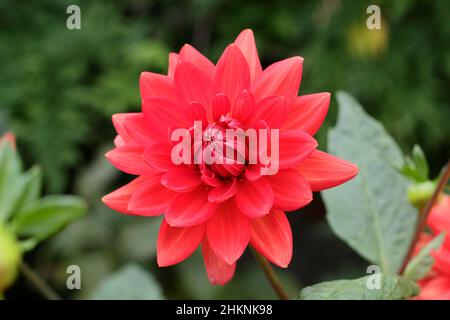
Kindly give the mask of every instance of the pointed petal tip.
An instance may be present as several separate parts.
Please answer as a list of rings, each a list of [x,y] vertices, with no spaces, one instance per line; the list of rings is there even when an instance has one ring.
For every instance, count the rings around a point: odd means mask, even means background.
[[[291,257],[287,257],[287,256],[285,257],[281,257],[275,262],[271,262],[275,265],[281,268],[286,269],[289,267],[291,261]]]
[[[121,213],[129,214],[132,212],[129,210],[124,208],[124,207],[117,203],[116,197],[114,196],[113,192],[111,193],[106,195],[101,198],[102,203],[109,208],[114,211]]]
[[[109,207],[108,205],[108,201],[109,201],[108,195],[106,195],[102,197],[101,200],[103,203]]]
[[[351,179],[358,175],[359,171],[359,167],[356,164],[349,162],[350,163],[350,167],[352,167],[353,171],[350,175],[352,177],[348,178]]]
[[[184,43],[181,48],[180,51],[184,48],[186,47],[190,47],[192,46],[188,43]]]
[[[165,258],[160,257],[162,256],[157,256],[157,263],[158,267],[168,267],[174,264],[169,263],[168,259],[166,262]]]
[[[310,185],[312,190],[316,192],[338,186],[354,178],[358,174],[359,170],[358,166],[351,162],[325,152],[316,149],[310,156],[296,167],[299,171],[306,179]]]
[[[284,212],[277,210],[272,210],[270,214],[262,218],[252,220],[252,235],[250,244],[257,252],[276,265],[283,268],[287,268],[292,258],[293,244],[292,231],[288,220]]]
[[[202,251],[206,270],[209,281],[214,285],[223,285],[231,280],[235,272],[236,264],[229,264],[217,256],[212,249],[209,244],[207,240],[203,240]]]
[[[292,56],[294,57],[287,58],[286,61],[289,61],[293,63],[297,63],[302,64],[304,60],[304,58],[300,56]]]
[[[182,47],[181,47],[179,52],[181,55],[182,51],[189,49],[196,49],[192,47],[193,46],[188,43],[184,43]]]
[[[318,97],[318,99],[322,100],[326,100],[331,98],[331,93],[326,91],[324,92],[314,93],[310,95],[313,95],[317,97]]]
[[[317,94],[320,98],[321,100],[326,101],[328,102],[327,107],[328,107],[330,99],[331,99],[331,93],[329,92],[322,92]]]
[[[116,149],[113,149],[108,151],[104,154],[104,156],[112,165],[114,165],[114,160],[115,154],[114,150]]]
[[[342,165],[346,166],[347,175],[347,179],[349,180],[355,177],[359,172],[359,167],[354,163],[344,159],[340,158],[337,158],[342,161],[341,162]]]
[[[157,264],[161,267],[165,267],[177,264],[183,261],[192,255],[192,254],[198,247],[204,236],[205,229],[203,225],[187,228],[182,228],[170,227],[165,220],[163,220],[159,230],[156,248],[157,250]]]
[[[247,28],[243,30],[242,30],[240,34],[252,34],[252,35],[254,34],[252,29],[251,28]]]
[[[236,38],[234,43],[236,43],[236,41],[241,40],[242,42],[242,39],[247,38],[247,39],[249,38],[254,40],[254,33],[252,29],[248,28],[246,28],[240,32]]]

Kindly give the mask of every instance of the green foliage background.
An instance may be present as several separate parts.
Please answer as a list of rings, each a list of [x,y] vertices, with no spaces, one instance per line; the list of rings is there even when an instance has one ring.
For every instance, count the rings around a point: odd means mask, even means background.
[[[166,72],[168,52],[177,50],[185,43],[191,43],[214,61],[243,28],[253,28],[264,66],[292,55],[305,57],[301,94],[344,89],[354,95],[371,115],[379,119],[406,153],[416,142],[422,146],[430,161],[432,173],[436,174],[445,162],[450,148],[450,2],[446,0],[351,1],[346,0],[296,1],[244,1],[202,0],[188,1],[162,0],[102,1],[0,0],[0,130],[10,129],[18,136],[18,145],[27,165],[41,163],[47,193],[74,192],[87,198],[91,209],[88,217],[68,229],[52,242],[40,247],[32,259],[43,273],[68,297],[86,297],[104,277],[128,260],[141,262],[145,269],[152,271],[162,285],[167,297],[209,298],[224,297],[251,298],[268,298],[271,294],[260,274],[255,274],[253,262],[245,257],[239,267],[236,278],[225,289],[208,285],[198,254],[176,268],[156,269],[153,250],[159,221],[119,216],[99,203],[100,197],[127,179],[107,164],[102,155],[111,146],[114,134],[110,119],[113,113],[139,110],[138,78],[141,71]],[[364,263],[331,233],[323,218],[323,206],[319,200],[291,218],[296,244],[293,267],[283,274],[295,289],[297,281],[308,285],[322,280],[362,273]],[[75,293],[65,290],[65,266],[78,263],[84,271],[84,290]],[[366,28],[366,9],[371,3],[381,6],[382,31],[371,31]],[[67,30],[66,25],[66,7],[75,3],[81,7],[81,30]],[[333,98],[327,123],[318,134],[321,149],[325,149],[326,130],[335,121],[336,104]],[[26,286],[20,281],[12,296],[28,295]]]

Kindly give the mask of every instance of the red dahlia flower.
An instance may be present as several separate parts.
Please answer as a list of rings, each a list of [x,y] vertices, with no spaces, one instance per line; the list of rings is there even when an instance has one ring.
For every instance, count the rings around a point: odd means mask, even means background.
[[[118,134],[115,140],[116,148],[106,154],[110,162],[123,172],[139,176],[131,182],[103,198],[104,203],[113,209],[128,214],[151,216],[164,215],[157,241],[157,261],[159,266],[170,266],[188,258],[201,243],[208,278],[215,284],[224,284],[233,277],[236,262],[249,244],[274,264],[286,268],[290,262],[292,254],[292,233],[285,212],[301,208],[312,200],[312,192],[334,187],[354,177],[358,171],[356,165],[316,149],[317,143],[313,136],[321,125],[328,111],[330,96],[328,92],[297,96],[302,74],[302,57],[294,57],[277,62],[262,70],[252,31],[246,29],[226,49],[215,65],[190,45],[185,45],[178,54],[170,53],[168,75],[143,72],[140,79],[142,112],[113,115],[113,122]],[[279,129],[279,171],[272,175],[262,175],[260,169],[268,163],[248,164],[249,152],[245,153],[243,163],[234,161],[209,164],[174,164],[171,154],[176,143],[170,138],[175,129],[183,128],[192,133],[194,121],[201,121],[202,134],[206,135],[212,130],[223,132],[228,129]],[[194,152],[204,152],[215,142],[211,139],[200,144]],[[224,139],[223,144],[236,148],[235,143]]]
[[[446,195],[435,205],[434,205],[427,220],[427,224],[435,237],[443,232],[447,234],[444,239],[444,242],[439,250],[432,252],[432,254],[434,261],[433,267],[429,275],[423,280],[419,282],[420,288],[421,286],[420,295],[416,298],[424,300],[450,300],[450,196]],[[422,247],[427,242],[431,241],[432,236],[427,235],[423,235],[424,242],[417,244]]]

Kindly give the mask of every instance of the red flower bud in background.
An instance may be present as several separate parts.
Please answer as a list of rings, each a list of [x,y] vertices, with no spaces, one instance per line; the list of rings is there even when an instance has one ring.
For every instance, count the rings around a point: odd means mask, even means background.
[[[1,137],[0,138],[0,144],[4,142],[10,143],[13,148],[15,149],[16,147],[16,140],[14,134],[10,133],[12,132],[7,132]]]

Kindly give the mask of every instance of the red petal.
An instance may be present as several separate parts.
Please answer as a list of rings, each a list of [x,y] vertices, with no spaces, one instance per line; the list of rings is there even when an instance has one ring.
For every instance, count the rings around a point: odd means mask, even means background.
[[[289,168],[300,163],[301,161],[305,159],[314,151],[317,146],[317,141],[313,137],[306,133],[302,131],[298,130],[281,130],[279,138],[279,168],[282,169]]]
[[[268,215],[251,221],[251,238],[250,243],[255,249],[269,260],[280,267],[285,268],[289,265],[292,257],[293,244],[292,233],[289,222],[284,212],[276,210],[272,210]]]
[[[221,203],[227,200],[235,195],[237,190],[236,183],[236,179],[233,177],[230,181],[214,188],[209,192],[208,197],[208,201],[213,202]]]
[[[195,66],[200,70],[205,73],[206,76],[212,76],[214,69],[214,64],[197,50],[189,44],[185,44],[182,48],[180,52],[179,58],[184,61],[188,62]]]
[[[276,175],[266,176],[266,178],[270,184],[274,194],[274,208],[284,211],[292,211],[303,207],[312,201],[312,191],[306,179],[294,169],[287,169],[285,170],[280,170]]]
[[[131,198],[127,209],[134,213],[145,216],[157,216],[162,214],[167,208],[171,202],[178,194],[167,189],[161,185],[161,175],[155,175],[144,182],[135,190]]]
[[[216,187],[220,186],[223,184],[222,180],[219,179],[214,172],[205,167],[201,169],[201,174],[202,174],[201,178],[204,183],[209,186]],[[209,194],[208,197],[209,199]],[[212,202],[214,201],[209,201]]]
[[[249,88],[250,80],[249,68],[247,62],[239,49],[235,45],[231,44],[226,49],[219,60],[215,69],[214,78],[214,84],[216,92],[223,93],[227,96],[232,103],[234,103],[237,97],[242,90]]]
[[[249,68],[251,81],[253,82],[256,78],[262,72],[262,68],[260,62],[254,37],[252,30],[246,29],[239,34],[234,43],[241,51],[247,61]]]
[[[247,165],[245,169],[245,176],[248,180],[253,181],[258,180],[261,176],[261,170],[263,167],[259,164],[249,164],[251,165]]]
[[[173,78],[176,67],[178,63],[179,55],[176,53],[171,52],[170,54],[169,52],[169,61],[168,72],[168,76],[171,78]]]
[[[313,136],[321,126],[327,114],[330,101],[330,93],[326,92],[322,93],[319,93],[301,96],[294,99],[290,106],[287,121],[283,127],[285,129],[296,129],[303,130]]]
[[[309,157],[296,166],[296,168],[301,174],[307,180],[311,187],[312,191],[318,191],[337,186],[351,179],[357,175],[358,170],[357,166],[352,163],[316,149]]]
[[[162,142],[160,143],[152,144],[146,149],[144,153],[144,157],[148,165],[156,170],[160,171],[165,172],[176,169],[178,167],[173,162],[171,158],[172,145],[169,143]]]
[[[157,172],[147,164],[143,157],[144,149],[140,146],[134,143],[130,143],[125,145],[114,149],[106,153],[105,156],[115,167],[124,172],[129,174],[138,175],[149,175]]]
[[[123,124],[124,127],[131,139],[142,146],[146,146],[155,142],[160,141],[164,138],[164,140],[167,140],[167,137],[162,137],[153,131],[144,117],[143,113],[139,113],[130,116],[124,119]]]
[[[165,220],[163,220],[159,231],[157,243],[157,262],[159,267],[164,267],[176,264],[189,257],[196,249],[204,237],[205,227],[202,223],[202,225],[184,228],[174,227],[170,226]]]
[[[273,204],[273,192],[270,185],[264,177],[259,178],[261,179],[254,181],[245,180],[238,185],[238,189],[235,198],[237,206],[240,211],[251,218],[256,218],[268,214]]]
[[[145,119],[147,120],[148,124],[152,131],[162,137],[170,138],[170,132],[175,129],[183,128],[187,128],[192,125],[186,115],[186,110],[182,105],[175,101],[170,99],[158,97],[144,99],[142,107]]]
[[[112,117],[112,121],[115,129],[118,134],[123,140],[125,142],[130,142],[132,139],[128,133],[125,127],[124,123],[127,118],[131,118],[137,116],[142,116],[142,114],[140,113],[117,113],[119,114],[114,114]]]
[[[174,77],[175,85],[181,97],[186,104],[196,101],[205,106],[209,106],[213,93],[212,80],[206,76],[202,70],[190,63],[184,61],[180,61],[177,66]]]
[[[141,99],[145,99],[145,98],[158,96],[160,97],[175,98],[173,83],[172,79],[167,76],[155,73],[147,72],[142,72],[140,78],[140,87]]]
[[[243,90],[239,95],[236,100],[234,104],[232,105],[231,114],[233,118],[241,122],[243,122],[246,120],[254,113],[255,109],[255,103],[253,95],[248,91],[247,90]]]
[[[236,264],[231,265],[220,259],[214,252],[211,248],[206,239],[202,242],[202,251],[204,259],[205,267],[207,272],[208,278],[212,284],[217,285],[223,285],[230,281],[234,274],[236,266]]]
[[[266,123],[268,128],[280,128],[286,120],[288,112],[288,107],[285,98],[281,96],[273,96],[265,98],[256,104],[255,109],[256,111],[254,115],[251,119],[247,121],[247,126],[252,126],[255,120],[264,120]]]
[[[222,115],[226,115],[230,110],[231,106],[230,105],[230,101],[226,95],[222,94],[218,94],[213,97],[211,104],[210,116],[212,120],[217,121],[219,120]]]
[[[255,97],[256,101],[262,100],[263,98],[276,95],[285,97],[289,104],[297,95],[301,79],[303,58],[299,57],[293,57],[274,63],[266,69],[263,72],[255,81],[252,85],[251,90]]]
[[[132,195],[141,183],[142,184],[146,179],[142,176],[135,179],[129,183],[103,197],[102,200],[108,207],[116,211],[128,214],[134,214],[128,210],[128,205]]]
[[[200,175],[198,171],[184,165],[182,165],[177,168],[169,171],[164,174],[161,179],[161,184],[167,188],[174,191],[179,192],[188,192],[193,190],[201,184],[202,184],[202,180],[200,179]]]
[[[189,193],[183,193],[178,195],[170,205],[166,213],[166,219],[169,224],[173,226],[185,227],[200,224],[206,222],[214,213],[217,207],[217,204],[210,203],[207,198],[209,190],[204,187],[200,187]]]
[[[120,147],[126,145],[126,143],[123,138],[119,135],[115,135],[117,136],[115,137],[113,142],[116,147]]]
[[[201,121],[202,123],[202,127],[208,124],[207,115],[205,109],[200,103],[196,102],[192,102],[188,107],[187,111],[188,113],[188,118],[192,126],[194,125],[194,121]]]
[[[229,201],[220,205],[213,216],[208,222],[206,232],[209,244],[217,256],[230,265],[237,261],[244,251],[250,239],[250,227],[249,218],[242,214],[236,206],[233,201]]]

